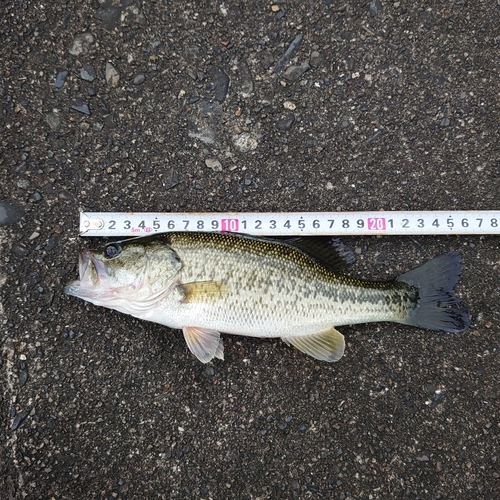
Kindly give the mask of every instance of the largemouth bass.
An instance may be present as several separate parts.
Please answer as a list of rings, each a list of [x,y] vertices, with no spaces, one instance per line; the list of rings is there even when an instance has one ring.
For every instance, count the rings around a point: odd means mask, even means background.
[[[139,318],[182,330],[189,349],[203,364],[215,358],[223,359],[223,346],[220,333],[270,338],[277,337],[316,359],[332,362],[340,359],[344,352],[344,337],[334,327],[348,324],[387,321],[447,332],[460,332],[469,327],[468,313],[457,306],[461,302],[452,292],[461,275],[461,258],[457,252],[443,254],[389,282],[359,280],[341,274],[351,256],[339,245],[320,238],[299,238],[281,241],[232,234],[186,233],[168,233],[110,243],[98,250],[82,250],[79,255],[79,280],[68,283],[64,292],[97,305],[107,307]]]

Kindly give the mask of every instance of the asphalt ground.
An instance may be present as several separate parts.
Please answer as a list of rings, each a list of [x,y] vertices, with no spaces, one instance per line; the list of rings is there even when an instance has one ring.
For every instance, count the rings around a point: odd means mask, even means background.
[[[457,250],[463,255],[464,271],[457,291],[472,314],[469,330],[451,335],[392,324],[356,325],[340,328],[347,338],[346,355],[336,364],[319,363],[279,341],[224,336],[226,359],[203,366],[190,354],[180,333],[63,295],[63,284],[77,276],[77,248],[99,243],[78,237],[78,211],[275,211],[499,209],[499,4],[495,1],[245,1],[57,2],[4,0],[0,8],[0,184],[1,402],[0,495],[4,499],[143,498],[259,499],[324,498],[494,499],[500,496],[499,240],[497,236],[425,236],[346,238],[358,256],[350,274],[364,278],[391,279],[440,253]]]

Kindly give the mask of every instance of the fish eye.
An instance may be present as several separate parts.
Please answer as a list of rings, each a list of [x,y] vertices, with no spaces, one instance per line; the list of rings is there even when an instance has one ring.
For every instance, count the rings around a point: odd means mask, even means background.
[[[116,257],[120,254],[122,250],[121,246],[117,243],[112,243],[108,245],[107,245],[104,250],[104,257],[111,259]]]

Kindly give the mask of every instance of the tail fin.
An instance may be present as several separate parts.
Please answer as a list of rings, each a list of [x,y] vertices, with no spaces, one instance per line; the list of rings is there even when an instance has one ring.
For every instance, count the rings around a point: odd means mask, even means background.
[[[436,257],[419,267],[400,276],[396,281],[405,282],[418,290],[418,298],[416,306],[409,310],[407,317],[402,323],[422,328],[447,332],[460,332],[467,329],[470,323],[467,311],[455,307],[462,301],[452,292],[459,279],[462,271],[461,258],[459,252],[451,252]]]

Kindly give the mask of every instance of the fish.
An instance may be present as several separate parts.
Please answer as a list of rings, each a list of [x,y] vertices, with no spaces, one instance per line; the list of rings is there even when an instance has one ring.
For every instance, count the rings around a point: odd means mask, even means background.
[[[318,237],[279,239],[263,238],[233,233],[171,232],[107,243],[96,250],[83,249],[79,253],[79,279],[65,285],[65,293],[95,304],[182,331],[188,347],[194,356],[203,363],[225,358],[221,333],[264,338],[277,338],[318,360],[335,363],[344,355],[345,338],[335,327],[370,322],[393,322],[425,329],[447,332],[461,332],[469,327],[469,315],[453,291],[462,273],[461,255],[455,251],[440,255],[390,281],[373,281],[357,279],[345,274],[346,268],[354,260],[353,253],[338,240]]]

